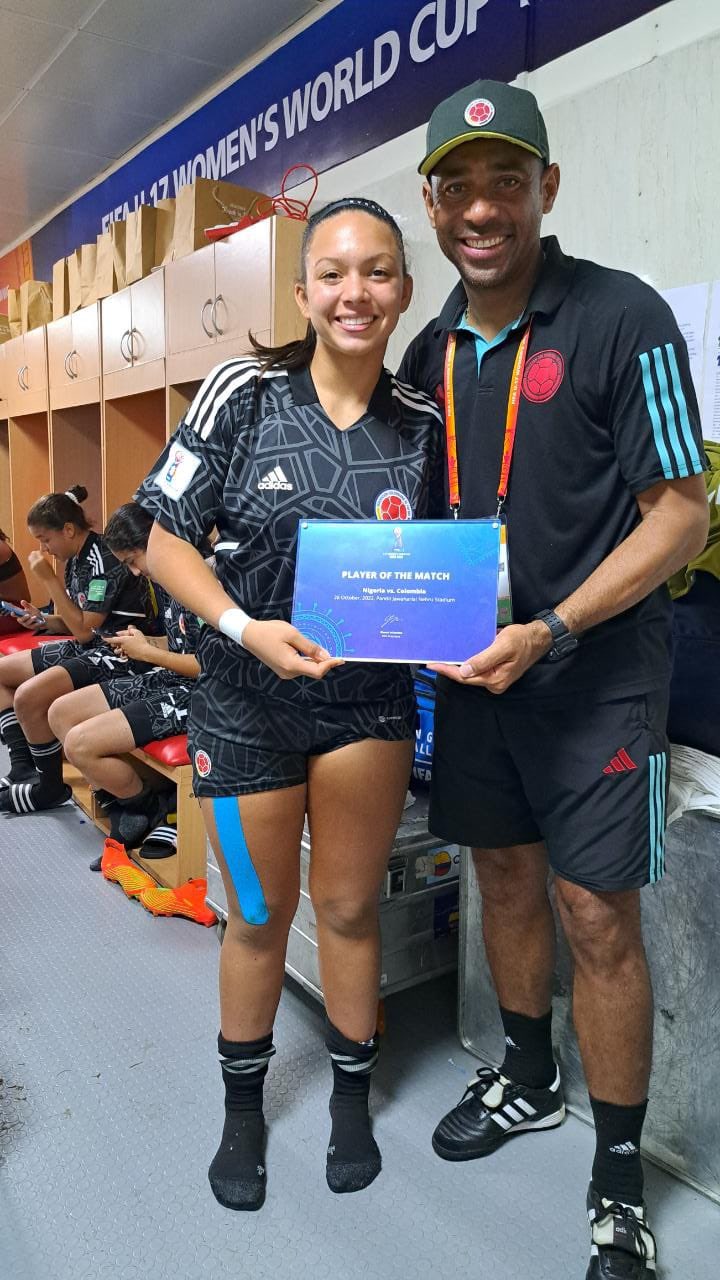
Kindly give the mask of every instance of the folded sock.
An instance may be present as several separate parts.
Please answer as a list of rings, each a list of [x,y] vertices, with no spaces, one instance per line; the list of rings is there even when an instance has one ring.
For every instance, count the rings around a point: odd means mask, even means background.
[[[35,768],[39,776],[37,795],[41,797],[41,803],[35,807],[43,807],[43,803],[53,801],[64,789],[62,770],[62,744],[54,738],[44,743],[28,743]]]
[[[381,1170],[381,1155],[372,1133],[368,1107],[369,1101],[370,1077],[378,1058],[378,1035],[366,1042],[356,1042],[347,1038],[328,1020],[326,1027],[326,1044],[331,1056],[334,1084],[329,1106],[332,1123],[331,1135],[327,1153],[326,1176],[329,1188],[339,1194],[358,1191],[370,1185]]]

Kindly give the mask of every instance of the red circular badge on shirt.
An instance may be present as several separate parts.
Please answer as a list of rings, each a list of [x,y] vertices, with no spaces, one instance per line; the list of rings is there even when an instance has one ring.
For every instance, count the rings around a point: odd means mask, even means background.
[[[552,398],[562,383],[565,369],[563,357],[557,350],[548,349],[537,353],[527,362],[522,383],[522,391],[527,400],[536,403],[543,403]]]

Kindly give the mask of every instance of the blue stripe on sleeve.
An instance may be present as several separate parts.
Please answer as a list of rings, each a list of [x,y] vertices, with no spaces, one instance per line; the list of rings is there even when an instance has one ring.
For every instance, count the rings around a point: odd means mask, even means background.
[[[689,456],[693,473],[697,474],[704,470],[704,465],[701,460],[693,434],[689,418],[686,398],[682,386],[673,344],[667,343],[665,349],[672,379],[673,390],[678,407],[683,437]]]
[[[660,417],[650,369],[650,363],[648,353],[640,353],[639,360],[641,365],[644,388],[648,410],[652,425],[655,445],[659,456],[665,478],[670,479],[675,478],[667,449],[663,437]]]
[[[658,348],[654,348],[652,353],[654,358],[656,374],[670,442],[675,458],[678,478],[685,478],[689,473],[687,463],[683,453],[678,434],[678,425],[676,412],[670,397],[662,350]]]

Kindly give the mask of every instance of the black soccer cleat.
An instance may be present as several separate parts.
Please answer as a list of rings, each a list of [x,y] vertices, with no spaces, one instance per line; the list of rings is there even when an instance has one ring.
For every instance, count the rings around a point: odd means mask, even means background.
[[[646,1222],[646,1209],[644,1204],[633,1206],[600,1197],[591,1184],[588,1191],[587,1206],[591,1230],[591,1256],[585,1280],[650,1280],[656,1276],[656,1241]]]
[[[564,1097],[558,1069],[552,1085],[544,1088],[535,1088],[515,1083],[495,1068],[480,1068],[475,1078],[470,1081],[460,1103],[442,1119],[433,1134],[432,1143],[434,1150],[441,1158],[452,1161],[476,1159],[490,1154],[515,1134],[553,1128],[561,1124],[565,1116]]]

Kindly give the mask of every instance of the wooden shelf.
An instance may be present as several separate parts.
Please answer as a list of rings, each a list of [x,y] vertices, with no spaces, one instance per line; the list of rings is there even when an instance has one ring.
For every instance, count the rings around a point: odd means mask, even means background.
[[[50,410],[50,440],[51,490],[64,492],[77,483],[81,484],[89,491],[85,509],[89,519],[99,529],[103,528],[108,514],[103,504],[101,405],[97,403]]]
[[[12,536],[12,519],[9,450],[9,427],[7,421],[0,421],[0,527],[11,540]]]
[[[138,485],[148,473],[164,447],[166,440],[166,396],[164,386],[160,389],[116,398],[105,402],[102,445],[104,510],[108,516],[120,505],[129,501]]]
[[[11,480],[12,546],[25,566],[30,551],[37,548],[37,544],[30,534],[26,522],[27,513],[36,500],[50,490],[50,460],[47,412],[22,415],[9,421],[9,455]]]

